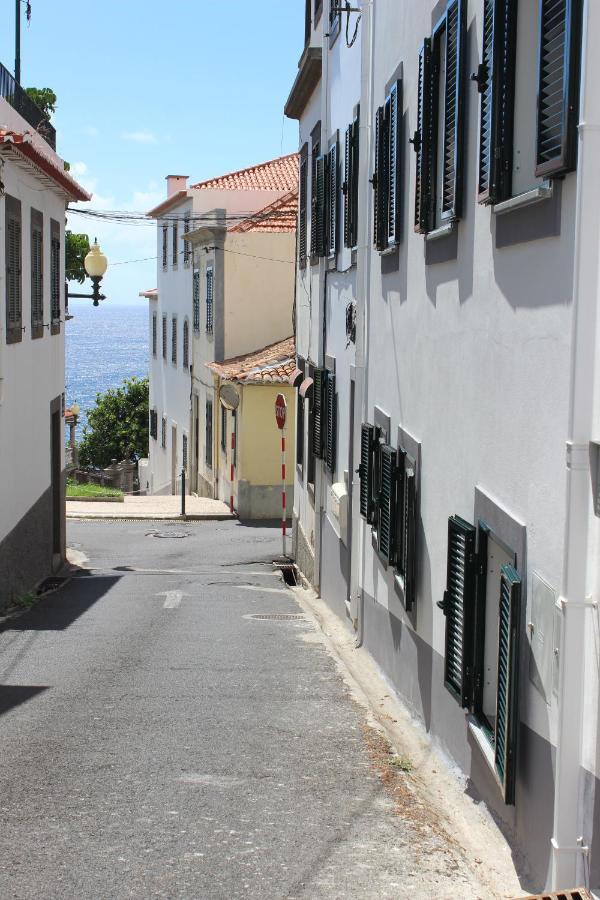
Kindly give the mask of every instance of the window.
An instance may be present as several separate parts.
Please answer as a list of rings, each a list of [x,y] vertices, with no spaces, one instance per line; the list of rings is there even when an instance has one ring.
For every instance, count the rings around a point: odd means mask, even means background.
[[[22,341],[22,316],[21,245],[22,238],[21,229],[21,201],[6,194],[5,201],[5,212],[6,216],[5,233],[6,295],[6,340],[8,344]]]
[[[304,400],[298,391],[296,407],[296,465],[302,468],[304,460],[304,437],[305,422],[304,409]],[[299,357],[297,363],[298,368],[302,371],[304,380],[305,366],[305,361]]]
[[[191,260],[192,254],[191,247],[188,241],[184,241],[183,258],[184,266],[189,267]],[[188,233],[190,229],[190,214],[186,212],[184,219],[184,233]]]
[[[329,27],[329,46],[331,47],[335,41],[339,33],[341,25],[341,18],[342,14],[341,10],[342,4],[342,0],[330,0]]]
[[[326,419],[324,455],[327,467],[331,473],[335,472],[336,464],[337,411],[336,376],[332,372],[326,372],[325,399],[325,421]]]
[[[446,645],[444,671],[445,685],[465,709],[470,710],[487,737],[493,758],[491,763],[507,804],[514,803],[518,717],[518,683],[521,583],[514,552],[508,548],[480,521],[477,528],[456,515],[448,520],[447,586],[440,606],[446,618]]]
[[[206,399],[206,406],[205,439],[205,460],[207,468],[212,468],[213,444],[213,404],[211,399]]]
[[[538,4],[518,4],[516,0],[483,0],[482,61],[474,78],[480,94],[480,127],[478,170],[478,201],[485,204],[496,204],[534,188],[540,184],[536,179],[561,176],[576,168],[581,22],[581,4],[575,0],[543,0]],[[539,55],[537,78],[533,75],[531,61],[536,51]],[[535,141],[530,127],[535,120]]]
[[[310,254],[313,259],[323,254],[319,252],[323,242],[323,223],[317,223],[319,203],[318,197],[319,187],[317,183],[318,161],[320,157],[321,131],[320,121],[312,131],[311,136],[311,235]],[[324,192],[324,182],[321,183],[321,192]],[[320,234],[316,233],[320,230]]]
[[[43,216],[41,212],[31,208],[30,251],[31,289],[31,332],[32,338],[39,338],[43,336],[43,320],[44,316],[43,299]]]
[[[168,227],[166,224],[162,226],[162,266],[164,271],[166,271],[168,266]]]
[[[213,334],[213,312],[214,290],[214,276],[213,267],[211,266],[207,268],[206,275],[206,333]]]
[[[425,234],[443,225],[455,222],[462,215],[463,125],[465,26],[466,0],[449,0],[446,10],[434,30],[431,38],[426,38],[419,53],[418,76],[417,129],[412,140],[416,156],[415,208],[414,221],[415,231]]]
[[[327,154],[318,156],[315,162],[316,193],[313,198],[313,218],[312,227],[314,235],[314,241],[311,247],[317,257],[335,257],[338,247],[337,239],[338,225],[338,140],[330,145]]]
[[[182,439],[182,466],[187,472],[188,462],[188,438],[186,434],[183,434]]]
[[[221,404],[221,448],[222,452],[226,454],[227,444],[227,410],[225,406]]]
[[[162,320],[162,351],[163,359],[167,360],[167,319],[166,315],[163,315]]]
[[[163,416],[161,423],[161,448],[166,449],[167,424],[166,417]]]
[[[323,459],[323,437],[325,392],[326,372],[323,368],[315,368],[312,376],[313,380],[313,395],[311,408],[312,432],[312,452],[314,457],[318,459]]]
[[[326,249],[329,257],[335,257],[338,247],[338,198],[339,194],[338,187],[338,142],[337,138],[329,148],[326,169],[326,192],[327,214],[327,245]]]
[[[154,357],[158,356],[157,355],[157,314],[155,311],[152,316],[152,352]]]
[[[193,327],[194,333],[199,333],[200,329],[200,272],[196,269],[193,273]]]
[[[344,199],[344,246],[351,249],[357,247],[358,231],[358,200],[359,178],[359,111],[356,117],[346,130],[345,141],[344,183],[342,188]]]
[[[171,360],[173,365],[177,365],[177,317],[173,315],[172,320],[172,337]]]
[[[299,259],[301,267],[306,265],[307,249],[307,203],[308,181],[308,146],[306,143],[301,150],[300,159],[299,182],[299,214],[298,237]]]
[[[150,424],[149,429],[151,438],[157,440],[157,413],[156,409],[150,409]]]
[[[382,251],[399,243],[400,239],[401,185],[400,187],[402,158],[400,137],[402,113],[402,82],[398,79],[393,85],[383,105],[377,110],[375,122],[375,143],[374,152],[375,166],[372,181],[374,191],[373,222],[374,245],[377,250]]]
[[[237,451],[238,433],[238,429],[237,410],[232,410],[233,427],[232,430],[233,437],[232,458],[232,463],[234,468],[238,467],[237,466]]]
[[[172,223],[172,264],[173,268],[176,268],[178,264],[178,224],[176,221]]]
[[[187,318],[183,322],[183,366],[185,369],[189,369],[189,322]]]
[[[60,332],[61,305],[61,253],[60,226],[57,221],[51,219],[51,260],[50,283],[51,315],[51,333],[54,334]]]

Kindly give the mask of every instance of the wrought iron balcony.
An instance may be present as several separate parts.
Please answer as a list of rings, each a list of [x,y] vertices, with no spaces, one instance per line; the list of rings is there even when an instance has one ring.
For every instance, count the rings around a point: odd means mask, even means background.
[[[56,132],[49,120],[5,67],[0,62],[0,97],[4,98],[32,127],[39,134],[43,137],[54,151],[56,147]]]

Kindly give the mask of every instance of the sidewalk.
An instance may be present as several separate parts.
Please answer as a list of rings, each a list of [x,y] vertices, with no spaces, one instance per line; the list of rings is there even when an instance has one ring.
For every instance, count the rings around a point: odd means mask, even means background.
[[[122,503],[66,501],[66,519],[137,520],[181,520],[181,496],[126,496]],[[186,520],[224,520],[236,517],[230,513],[228,505],[218,500],[186,496]]]

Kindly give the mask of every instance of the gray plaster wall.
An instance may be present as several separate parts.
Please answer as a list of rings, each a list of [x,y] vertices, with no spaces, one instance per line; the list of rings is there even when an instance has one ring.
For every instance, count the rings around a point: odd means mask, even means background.
[[[349,572],[349,556],[348,549],[339,538],[326,514],[322,512],[321,543],[321,560],[327,560],[327,564],[321,566],[321,594],[324,600],[337,615],[349,625],[350,623],[345,600],[347,596]]]
[[[282,509],[282,491],[281,486],[251,484],[247,481],[240,480],[237,485],[237,512],[240,519],[263,519],[268,520],[281,519]],[[293,504],[293,486],[287,485],[287,504],[288,508]]]
[[[39,582],[53,573],[52,532],[52,488],[48,488],[0,543],[0,609],[17,598],[30,591]],[[64,561],[64,528],[61,537],[61,557]]]
[[[296,514],[294,514],[293,521],[293,557],[297,565],[301,572],[310,584],[314,584],[315,566],[314,553],[305,534],[301,524]]]

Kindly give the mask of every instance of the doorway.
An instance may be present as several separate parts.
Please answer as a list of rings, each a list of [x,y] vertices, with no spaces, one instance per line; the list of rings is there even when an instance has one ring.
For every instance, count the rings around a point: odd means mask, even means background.
[[[61,435],[62,417],[60,407],[51,411],[51,430],[50,441],[51,457],[50,461],[51,477],[51,517],[53,569],[60,565],[63,555],[63,529],[64,509],[62,483],[61,458]]]

